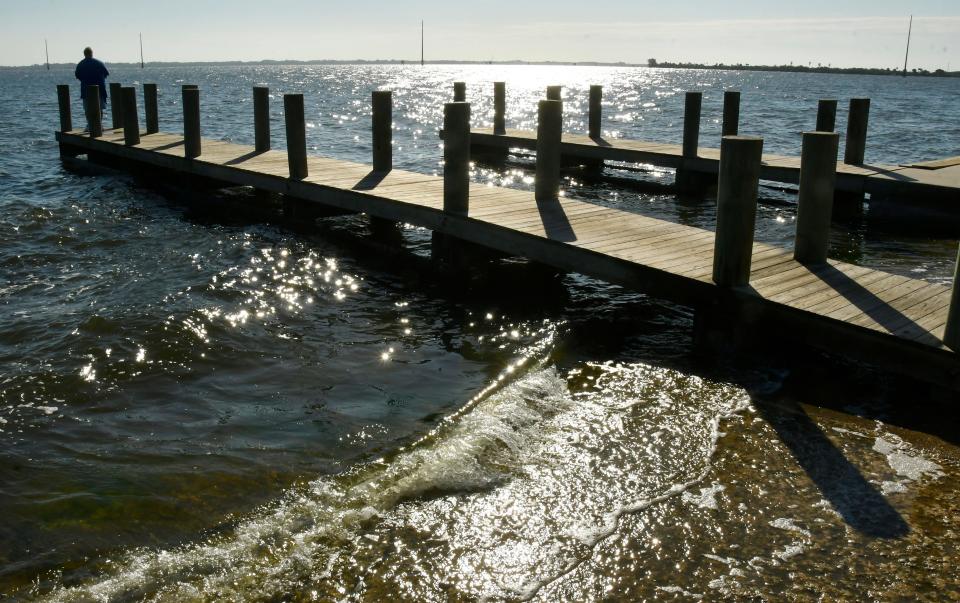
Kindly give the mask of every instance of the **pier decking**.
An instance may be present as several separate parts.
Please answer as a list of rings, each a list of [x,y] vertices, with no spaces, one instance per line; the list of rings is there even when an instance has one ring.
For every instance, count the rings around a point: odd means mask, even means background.
[[[837,161],[836,190],[842,192],[919,201],[924,200],[938,200],[960,205],[960,157],[902,165],[863,164],[853,165]],[[720,148],[699,147],[696,157],[684,157],[682,144],[676,144],[596,137],[564,132],[562,136],[561,153],[564,157],[582,160],[605,160],[647,164],[713,175],[718,173]],[[502,134],[495,134],[492,128],[479,128],[471,130],[471,146],[484,148],[536,150],[537,133],[533,131],[508,129]],[[764,154],[761,169],[761,179],[793,184],[799,183],[800,157]]]
[[[99,139],[74,129],[55,134],[65,154],[87,154],[90,159],[209,178],[231,185],[250,186],[342,209],[364,212],[375,217],[414,224],[474,243],[622,285],[686,305],[714,310],[724,322],[871,362],[920,379],[960,390],[960,357],[942,344],[951,293],[949,287],[834,261],[812,266],[793,261],[793,251],[755,242],[748,287],[719,287],[712,282],[715,233],[585,201],[565,198],[537,202],[533,192],[475,184],[469,185],[469,209],[465,217],[444,211],[444,181],[440,177],[398,170],[375,172],[367,165],[314,156],[306,157],[308,177],[291,179],[287,152],[203,139],[201,156],[187,158],[182,134],[140,132],[140,144],[125,144],[124,130],[105,130]],[[606,147],[569,138],[564,144],[587,150],[609,149],[618,158],[647,156],[676,157],[668,145],[630,147],[625,143]],[[852,167],[847,174],[867,182],[880,171]],[[781,165],[768,158],[768,170],[798,170],[785,158]],[[510,137],[496,136],[507,143],[536,141],[516,133]],[[704,157],[700,160],[716,164],[717,159]]]

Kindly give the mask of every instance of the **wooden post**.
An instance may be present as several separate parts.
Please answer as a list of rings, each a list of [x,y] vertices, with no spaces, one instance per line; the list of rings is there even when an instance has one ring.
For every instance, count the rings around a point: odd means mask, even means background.
[[[269,88],[264,86],[254,86],[253,91],[254,121],[255,139],[255,151],[261,153],[269,150],[271,146],[270,133],[269,102]]]
[[[372,91],[372,121],[373,171],[391,171],[392,167],[392,91]]]
[[[201,155],[200,106],[199,88],[195,86],[189,86],[185,85],[182,89],[183,119],[185,157],[190,158],[194,158]]]
[[[98,85],[88,85],[85,89],[85,95],[83,101],[83,107],[88,127],[88,133],[90,137],[101,137],[103,133],[102,120],[102,111],[99,87]]]
[[[854,98],[850,100],[845,148],[844,163],[858,165],[863,164],[864,159],[870,102],[869,98]]]
[[[692,92],[685,93],[684,117],[682,151],[683,157],[696,157],[698,152],[698,142],[700,125],[702,98],[702,92]]]
[[[748,285],[749,281],[756,213],[758,188],[763,142],[762,138],[738,136],[722,137],[717,202],[717,216],[713,271],[713,280],[718,286],[733,287]]]
[[[100,137],[103,135],[102,120],[102,111],[100,94],[98,85],[95,84],[86,86],[86,95],[84,101],[85,109],[88,125],[89,136],[92,138]]]
[[[140,143],[139,122],[136,101],[136,89],[133,87],[121,87],[121,93],[124,136],[125,146],[132,146]]]
[[[69,85],[57,85],[57,90],[60,121],[60,132],[68,132],[73,130]]]
[[[833,99],[820,99],[818,102],[818,107],[816,125],[816,131],[823,132],[834,132],[835,128],[835,123],[837,108],[837,100]]]
[[[306,135],[304,105],[304,99],[302,94],[284,94],[284,112],[288,152],[289,178],[299,180],[306,178],[308,174],[306,146]]]
[[[469,208],[470,126],[470,104],[463,102],[445,103],[444,110],[444,212],[453,214],[466,216]]]
[[[559,198],[560,178],[560,151],[562,124],[562,102],[558,100],[540,100],[538,106],[538,122],[536,160],[535,197],[537,201],[555,200]]]
[[[466,102],[466,82],[454,82],[454,102]]]
[[[589,89],[588,130],[589,137],[593,139],[598,139],[602,137],[602,91],[603,87],[600,85],[591,85]]]
[[[948,313],[943,339],[943,343],[952,350],[956,352],[960,352],[960,252],[959,250],[953,278],[951,298]]]
[[[145,116],[146,134],[159,133],[158,112],[158,93],[157,84],[153,83],[145,83],[143,86],[143,91],[145,110]]]
[[[562,86],[558,85],[551,85],[546,87],[546,99],[551,100],[562,101],[561,93],[562,95]]]
[[[123,104],[121,93],[122,84],[118,82],[111,82],[109,85],[109,101],[111,106],[112,128],[117,129],[122,128],[124,123],[122,110]]]
[[[494,119],[493,132],[496,136],[505,134],[505,110],[506,106],[505,91],[505,82],[494,82]]]
[[[732,136],[738,134],[740,107],[740,97],[741,95],[739,91],[728,90],[724,92],[723,103],[722,136]]]
[[[839,135],[831,132],[804,132],[802,142],[802,151],[794,258],[799,262],[807,264],[819,264],[826,261],[829,241],[829,233],[835,185]]]

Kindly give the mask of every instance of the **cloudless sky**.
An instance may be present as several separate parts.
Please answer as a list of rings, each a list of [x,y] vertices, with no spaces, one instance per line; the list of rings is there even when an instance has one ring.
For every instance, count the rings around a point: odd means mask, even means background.
[[[655,57],[659,60],[764,64],[830,64],[834,66],[898,67],[903,64],[909,13],[914,15],[910,66],[960,70],[960,0],[802,0],[653,1],[639,0],[482,0],[474,2],[427,0],[396,1],[348,0],[241,0],[217,2],[210,0],[0,0],[0,66],[44,63],[44,38],[49,39],[50,62],[72,62],[82,58],[82,47],[92,45],[96,55],[109,63],[139,61],[138,33],[143,32],[146,61],[192,61],[286,59],[420,59],[420,19],[426,22],[426,59],[639,62]]]

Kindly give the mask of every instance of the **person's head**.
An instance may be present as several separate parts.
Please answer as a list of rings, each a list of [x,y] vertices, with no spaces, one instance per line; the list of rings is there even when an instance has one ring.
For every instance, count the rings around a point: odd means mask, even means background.
[[[92,58],[93,54],[92,48],[90,47],[86,47],[83,51],[85,58]]]

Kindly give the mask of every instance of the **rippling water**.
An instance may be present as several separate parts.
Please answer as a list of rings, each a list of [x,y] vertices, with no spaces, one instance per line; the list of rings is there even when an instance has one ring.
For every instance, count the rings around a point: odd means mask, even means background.
[[[929,422],[931,436],[901,426],[918,426],[912,409],[933,405],[926,394],[857,366],[779,361],[706,368],[690,355],[690,311],[576,275],[556,279],[531,265],[508,263],[466,285],[438,276],[424,257],[430,233],[406,225],[401,251],[371,241],[363,219],[341,216],[306,232],[229,209],[245,195],[167,195],[122,175],[67,171],[57,158],[55,83],[72,82],[68,71],[0,70],[0,304],[0,594],[15,600],[81,601],[476,600],[960,599],[957,565],[960,458],[955,430]],[[763,135],[767,151],[797,154],[800,132],[812,126],[818,97],[872,97],[868,162],[894,162],[960,155],[958,80],[563,67],[249,66],[114,70],[113,81],[159,83],[162,130],[179,131],[178,84],[201,84],[204,136],[252,143],[250,86],[261,83],[272,87],[275,145],[284,145],[280,93],[306,94],[309,145],[314,153],[367,162],[370,90],[394,89],[395,165],[425,173],[441,170],[437,129],[454,80],[466,80],[476,124],[492,120],[492,80],[507,80],[508,126],[534,127],[536,100],[547,84],[565,84],[565,128],[585,130],[586,88],[604,84],[607,136],[678,141],[684,90],[705,89],[703,144],[718,139],[722,89],[742,89],[741,132]],[[832,253],[837,258],[931,280],[949,280],[957,242],[882,229],[871,222],[835,226]],[[682,200],[635,185],[673,177],[645,166],[628,166],[617,182],[596,183],[567,174],[566,194],[709,228],[715,215],[712,200]],[[768,186],[758,220],[758,238],[789,247],[795,215],[792,193]],[[514,158],[506,165],[477,163],[474,179],[527,188],[532,184],[529,159]]]

